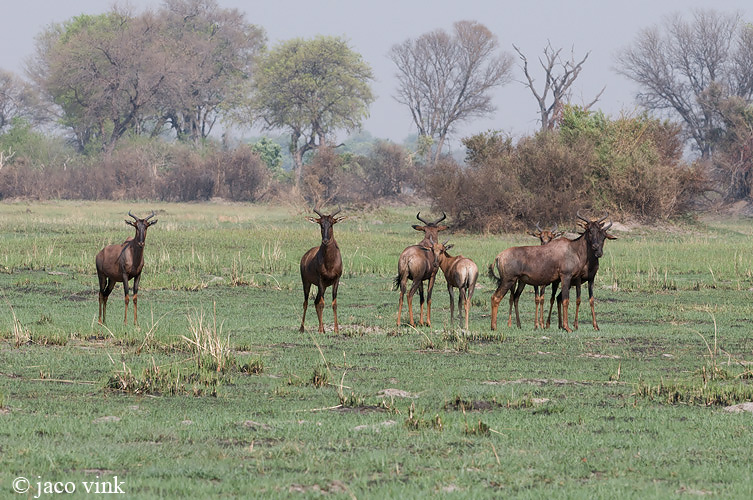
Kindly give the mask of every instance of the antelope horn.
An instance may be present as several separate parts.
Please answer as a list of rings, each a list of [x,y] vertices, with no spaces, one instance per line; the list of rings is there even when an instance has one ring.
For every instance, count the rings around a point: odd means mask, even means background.
[[[612,227],[613,222],[611,220],[608,225],[602,228],[605,231]]]
[[[333,217],[339,213],[340,213],[342,209],[340,208],[342,207],[338,207],[338,209],[333,213],[330,215]]]
[[[323,216],[320,211],[319,213],[318,207],[314,207],[316,208],[313,208],[314,213],[316,213],[319,217],[323,217]]]
[[[608,216],[609,216],[608,211],[602,218],[597,221],[599,223],[603,222]]]
[[[590,223],[591,221],[588,219],[580,215],[579,211],[577,211],[576,214],[577,217],[582,220],[586,222],[586,223]]]
[[[536,228],[539,232],[540,233],[544,231],[540,228],[538,221],[536,224]]]
[[[432,223],[431,224],[435,225],[441,222],[445,219],[446,219],[446,214],[443,210],[443,213],[442,217],[441,217]]]
[[[130,210],[129,211],[128,215],[134,219],[137,220],[139,219],[134,215],[132,214]]]
[[[450,240],[448,239],[443,243],[442,244],[443,246],[447,246],[447,244],[448,244]]]
[[[146,217],[145,221],[147,221],[152,218],[156,215],[154,211],[152,210],[151,216],[150,214],[148,217]]]
[[[552,232],[555,233],[556,233],[558,229],[558,225],[556,222],[552,229]]]
[[[417,216],[417,219],[426,225],[429,225],[429,222],[420,217],[420,212],[418,212],[416,218]]]

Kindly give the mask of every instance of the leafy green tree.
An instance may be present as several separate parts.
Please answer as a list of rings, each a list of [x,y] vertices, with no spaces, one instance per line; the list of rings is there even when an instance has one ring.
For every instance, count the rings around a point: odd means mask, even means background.
[[[296,185],[300,184],[304,154],[334,141],[337,130],[353,131],[360,128],[363,120],[368,116],[368,108],[374,99],[370,86],[373,76],[370,66],[339,37],[319,36],[311,40],[297,38],[281,43],[260,58],[254,81],[254,93],[251,99],[252,117],[266,130],[284,129],[290,133],[289,149],[293,157],[296,173]]]
[[[159,96],[160,120],[166,121],[179,139],[196,143],[207,138],[217,121],[241,104],[246,87],[252,74],[254,59],[263,47],[266,39],[263,29],[245,21],[243,14],[236,9],[221,9],[215,0],[163,0],[163,7],[157,14],[162,25],[163,52],[170,65],[181,69],[171,74],[180,77],[169,80],[161,89]],[[156,127],[155,132],[159,133],[162,127]]]
[[[112,149],[119,138],[139,125],[155,107],[155,97],[172,70],[152,48],[159,32],[151,15],[132,17],[126,13],[115,10],[101,15],[81,15],[61,24],[52,25],[38,40],[37,59],[31,65],[31,76],[49,97],[62,111],[62,124],[73,132],[76,143],[81,150]]]
[[[282,147],[276,143],[267,138],[262,138],[253,145],[251,149],[255,153],[259,155],[262,161],[276,178],[280,179],[284,174],[282,167]]]
[[[58,107],[62,125],[70,130],[80,151],[111,150],[125,134],[159,136],[168,126],[182,141],[199,142],[207,137],[215,124],[243,101],[251,74],[254,59],[266,40],[262,29],[246,22],[242,13],[234,9],[221,9],[215,0],[165,0],[160,11],[135,14],[117,8],[100,15],[82,15],[49,27],[37,39],[36,54],[29,67],[29,75],[50,101]]]

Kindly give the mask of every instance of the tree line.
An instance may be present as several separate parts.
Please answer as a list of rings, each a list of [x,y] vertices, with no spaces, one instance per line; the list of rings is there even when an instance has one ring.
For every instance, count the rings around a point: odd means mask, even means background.
[[[1,196],[46,195],[33,182],[55,174],[75,192],[74,172],[99,172],[80,179],[103,177],[113,182],[112,197],[132,188],[116,188],[129,174],[114,174],[114,164],[150,173],[153,194],[169,199],[169,187],[184,183],[184,197],[192,192],[254,200],[256,188],[240,190],[233,176],[210,166],[238,146],[210,136],[218,123],[229,126],[254,124],[278,140],[262,139],[237,154],[255,158],[244,176],[266,186],[261,192],[285,192],[286,183],[302,196],[328,199],[428,194],[441,207],[453,200],[451,189],[463,191],[486,178],[510,183],[487,186],[496,190],[497,207],[484,206],[502,219],[520,221],[532,215],[522,208],[534,196],[558,197],[556,182],[549,193],[525,191],[527,172],[541,168],[543,178],[571,178],[573,170],[562,169],[560,148],[590,148],[601,165],[580,166],[593,186],[613,185],[628,162],[678,190],[659,206],[607,196],[639,197],[626,191],[566,186],[594,209],[617,205],[645,217],[672,217],[704,200],[729,201],[750,198],[753,181],[753,72],[753,26],[736,14],[701,9],[685,16],[678,14],[643,30],[616,57],[617,72],[639,84],[637,100],[646,113],[610,119],[595,109],[601,92],[586,106],[571,106],[570,91],[589,59],[546,43],[536,65],[516,46],[512,46],[539,114],[540,131],[515,143],[494,131],[463,139],[468,156],[463,163],[446,156],[445,144],[460,123],[493,115],[492,90],[513,81],[516,57],[501,48],[497,36],[478,21],[457,21],[450,30],[438,29],[394,45],[388,54],[397,69],[395,99],[409,109],[417,134],[416,144],[399,146],[376,143],[371,152],[354,154],[336,142],[338,133],[359,131],[374,98],[370,85],[374,78],[370,65],[340,37],[293,38],[268,48],[264,29],[247,21],[242,11],[221,8],[215,0],[164,0],[157,10],[134,13],[116,6],[102,15],[82,14],[40,32],[24,78],[0,69],[0,175],[6,182]],[[531,143],[553,141],[552,158],[536,160],[522,154]],[[137,143],[144,151],[131,167],[113,157],[119,155],[133,159]],[[457,209],[457,216],[470,222],[481,207]],[[499,201],[512,186],[520,188],[517,203]],[[685,145],[696,151],[696,160],[688,164],[683,153]],[[280,169],[282,155],[291,158],[292,172]],[[187,163],[198,171],[176,163],[187,155],[198,158]],[[654,143],[645,143],[646,130],[666,132],[648,134]],[[687,179],[677,185],[666,179]]]

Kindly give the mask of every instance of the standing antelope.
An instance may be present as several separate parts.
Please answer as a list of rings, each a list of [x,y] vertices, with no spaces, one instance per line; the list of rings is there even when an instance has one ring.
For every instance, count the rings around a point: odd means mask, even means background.
[[[320,246],[311,248],[301,257],[300,268],[304,294],[303,315],[299,331],[303,334],[306,313],[311,285],[315,284],[318,290],[315,300],[315,306],[318,318],[319,326],[318,333],[324,333],[323,321],[324,295],[327,287],[332,286],[332,306],[334,317],[334,332],[339,333],[339,327],[337,317],[337,295],[339,280],[342,274],[342,261],[340,251],[333,234],[333,225],[345,219],[345,217],[334,217],[342,210],[339,209],[330,215],[324,215],[315,208],[313,210],[320,218],[306,217],[310,222],[320,224],[322,239]]]
[[[576,301],[575,316],[573,325],[574,329],[578,329],[578,316],[581,299],[581,285],[584,280],[588,282],[589,302],[592,314],[592,325],[595,330],[599,330],[596,319],[595,312],[595,299],[593,295],[593,285],[595,280],[595,276],[599,268],[599,259],[604,251],[600,248],[598,252],[594,249],[589,253],[587,262],[578,275],[572,280],[571,285],[576,287]],[[605,227],[604,222],[608,216],[608,213],[598,220],[590,220],[582,216],[577,211],[576,216],[580,219],[579,223],[584,230],[583,236],[587,233],[591,233],[590,239],[597,240],[601,237],[603,247],[603,239],[617,239],[611,234],[606,232],[612,225],[612,221]],[[562,299],[562,291],[557,299],[558,301],[559,328],[563,328],[561,307]]]
[[[489,265],[489,275],[498,282],[498,287],[492,296],[491,319],[491,330],[496,329],[498,306],[503,297],[519,280],[526,284],[542,286],[559,280],[561,285],[562,327],[569,332],[573,331],[568,327],[567,311],[569,303],[569,291],[571,284],[579,284],[582,275],[588,271],[588,263],[594,259],[598,260],[603,253],[604,240],[615,238],[605,232],[611,225],[604,228],[602,222],[606,216],[598,221],[589,221],[584,232],[575,241],[564,238],[557,239],[546,245],[514,247],[506,249],[497,256],[493,265]],[[517,326],[521,327],[518,310],[518,297],[514,297]],[[499,277],[494,274],[494,264],[497,268]]]
[[[431,297],[438,266],[433,250],[434,243],[438,241],[438,232],[448,229],[446,225],[438,226],[438,224],[446,218],[445,212],[437,221],[429,222],[421,218],[419,212],[416,217],[424,226],[413,225],[414,230],[425,232],[424,238],[419,244],[406,247],[400,255],[398,263],[398,273],[394,281],[394,289],[400,288],[400,294],[397,317],[397,326],[400,326],[403,301],[407,288],[407,280],[412,279],[412,286],[408,292],[407,299],[410,326],[415,326],[412,308],[412,297],[418,289],[420,300],[420,308],[419,325],[423,325],[423,312],[424,300],[423,281],[428,280],[426,325],[430,327]]]
[[[534,290],[535,310],[534,328],[544,328],[544,307],[543,307],[546,285],[540,287],[537,285],[533,285]],[[536,224],[537,232],[529,232],[530,235],[540,240],[541,245],[545,245],[563,234],[562,232],[557,232],[557,224],[550,230],[542,230],[537,222]],[[508,327],[512,325],[512,316],[513,306],[515,302],[520,296],[526,285],[523,281],[517,280],[517,287],[513,287],[509,300]],[[553,290],[550,302],[549,318],[547,324],[548,328],[551,318],[551,314],[556,295],[556,290],[558,285],[558,281],[553,282]]]
[[[549,313],[546,323],[544,321],[544,298],[546,286],[539,287],[534,284],[535,308],[535,315],[534,328],[549,328],[551,321],[551,315],[556,296],[558,282],[552,283],[552,290]],[[564,232],[558,230],[558,225],[555,223],[551,230],[547,230],[541,229],[537,221],[536,226],[536,232],[531,232],[528,234],[540,240],[541,245],[545,245],[564,234]],[[518,286],[514,294],[519,296],[526,284],[519,281]],[[508,317],[508,326],[511,326],[511,320],[513,296],[511,293],[510,302],[510,309]]]
[[[103,248],[97,255],[95,260],[99,283],[99,324],[105,324],[107,300],[116,283],[123,282],[125,301],[124,325],[127,323],[127,312],[129,301],[128,281],[133,278],[134,325],[138,325],[137,318],[137,297],[141,274],[144,264],[143,251],[148,227],[157,223],[157,219],[151,220],[155,215],[153,210],[151,215],[143,219],[138,218],[129,211],[128,215],[135,221],[125,220],[126,224],[133,226],[136,230],[135,237],[126,239],[125,243],[109,245]]]
[[[442,270],[446,280],[450,299],[451,323],[454,323],[454,302],[453,287],[459,288],[458,310],[464,310],[465,318],[465,329],[468,329],[471,300],[478,277],[478,269],[476,265],[472,260],[461,255],[451,256],[446,251],[454,246],[452,245],[447,245],[449,239],[443,243],[434,243],[433,250],[439,266]]]

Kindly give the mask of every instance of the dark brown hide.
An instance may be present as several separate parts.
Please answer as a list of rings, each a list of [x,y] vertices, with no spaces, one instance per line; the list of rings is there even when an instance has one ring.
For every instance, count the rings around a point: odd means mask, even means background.
[[[317,292],[315,303],[319,326],[318,333],[324,333],[323,318],[325,288],[332,287],[332,306],[334,317],[334,332],[338,334],[339,330],[337,315],[337,294],[340,278],[342,274],[342,261],[340,251],[333,233],[333,226],[346,218],[344,217],[335,217],[341,210],[339,209],[330,215],[323,215],[315,207],[314,211],[320,218],[309,217],[308,220],[313,223],[320,224],[322,240],[320,245],[309,250],[301,257],[300,269],[304,295],[303,314],[301,325],[299,331],[303,334],[310,289],[312,285],[317,285]]]
[[[157,219],[151,220],[155,215],[154,211],[149,217],[141,219],[136,217],[129,211],[129,215],[135,221],[125,220],[126,224],[133,226],[136,230],[135,238],[129,238],[122,244],[107,245],[97,255],[95,260],[99,283],[99,324],[105,324],[107,300],[116,283],[121,282],[124,287],[125,305],[124,324],[127,323],[127,312],[129,301],[129,294],[128,281],[133,279],[134,324],[138,326],[137,315],[137,298],[141,274],[144,264],[143,252],[145,243],[147,228],[157,223]]]
[[[448,226],[439,226],[437,225],[447,217],[445,213],[435,221],[429,222],[420,217],[420,211],[415,217],[425,225],[411,225],[416,230],[424,232],[424,239],[417,245],[413,245],[404,249],[399,258],[398,265],[398,274],[394,281],[395,288],[400,288],[400,294],[397,317],[397,326],[401,325],[401,315],[404,297],[407,290],[407,280],[412,279],[412,285],[408,293],[407,299],[409,314],[409,325],[415,326],[412,307],[412,299],[415,292],[419,291],[420,305],[419,325],[424,325],[424,296],[423,281],[428,281],[428,286],[426,299],[427,307],[426,322],[427,326],[431,326],[430,318],[431,314],[431,297],[438,267],[432,248],[434,243],[438,240],[438,232],[448,229]]]
[[[563,329],[570,331],[567,318],[567,310],[569,302],[569,289],[572,284],[577,284],[586,270],[589,261],[600,258],[603,252],[603,245],[607,230],[611,225],[604,228],[601,222],[603,217],[593,228],[589,228],[575,240],[564,238],[557,239],[546,245],[515,247],[509,248],[498,255],[493,266],[489,266],[489,273],[498,281],[498,286],[492,297],[491,328],[495,330],[499,303],[510,288],[518,281],[527,284],[540,286],[547,285],[559,280],[562,287],[562,307]],[[514,297],[517,326],[521,327],[518,310],[518,297]],[[494,265],[499,273],[498,279],[494,274]]]

